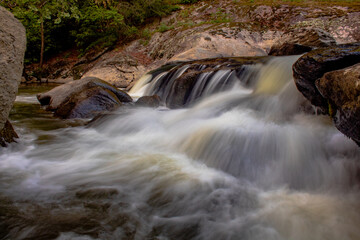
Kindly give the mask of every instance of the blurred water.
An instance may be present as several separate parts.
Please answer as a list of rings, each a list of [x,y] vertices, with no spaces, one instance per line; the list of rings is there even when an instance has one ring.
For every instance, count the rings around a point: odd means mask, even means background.
[[[167,239],[188,239],[313,240],[360,240],[359,171],[360,151],[356,145],[336,130],[327,117],[304,114],[301,110],[304,100],[295,88],[291,76],[291,66],[297,57],[282,57],[273,59],[262,65],[253,66],[252,83],[247,85],[235,82],[231,88],[220,92],[210,92],[190,108],[178,110],[141,108],[124,108],[87,126],[33,130],[27,128],[25,120],[14,122],[22,134],[20,142],[0,151],[0,239],[7,239]],[[152,80],[148,78],[143,84]]]

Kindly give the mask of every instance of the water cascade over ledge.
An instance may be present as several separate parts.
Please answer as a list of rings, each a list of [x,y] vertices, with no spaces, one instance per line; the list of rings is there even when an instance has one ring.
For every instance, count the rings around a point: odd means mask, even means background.
[[[22,137],[19,143],[1,150],[0,161],[0,239],[193,239],[216,240],[220,239],[269,240],[360,240],[360,198],[359,183],[360,151],[358,147],[334,128],[329,118],[306,113],[307,104],[293,83],[291,66],[299,56],[221,61],[215,63],[184,63],[169,65],[144,77],[134,88],[131,93],[136,96],[158,94],[168,107],[155,108],[121,108],[113,114],[99,119],[86,127],[59,128],[51,130],[27,128],[26,119],[17,119],[15,123]],[[32,100],[23,96],[17,100],[34,104]]]

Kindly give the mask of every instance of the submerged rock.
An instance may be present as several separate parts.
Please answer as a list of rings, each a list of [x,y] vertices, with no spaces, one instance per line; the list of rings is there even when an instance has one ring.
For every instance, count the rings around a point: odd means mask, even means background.
[[[55,88],[45,93],[37,95],[37,97],[42,106],[46,106],[46,110],[53,111],[55,116],[62,118],[91,118],[105,111],[109,111],[114,109],[122,104],[122,102],[132,102],[132,98],[126,93],[117,89],[103,80],[93,77],[90,77],[79,80],[73,81]]]
[[[339,130],[352,139],[360,146],[360,64],[356,64],[356,65],[343,69],[326,73],[324,76],[316,81],[316,87],[324,98],[329,101],[330,114],[333,115],[334,123]]]
[[[312,51],[299,58],[297,62],[293,65],[293,70],[295,83],[298,89],[306,98],[310,100],[312,104],[321,108],[326,114],[328,111],[328,102],[319,92],[315,85],[315,81],[323,76],[327,72],[341,69],[356,64],[360,62],[360,42],[355,44],[350,44],[318,49]]]
[[[156,108],[160,106],[161,100],[159,96],[158,95],[155,95],[151,96],[144,96],[139,98],[135,104],[138,106],[147,107],[149,107]]]
[[[15,100],[22,74],[26,42],[25,29],[21,23],[9,12],[4,8],[0,6],[0,84],[0,142],[2,146],[6,146],[6,142],[12,142],[17,136],[8,119],[9,114]]]
[[[313,28],[301,28],[299,29],[292,30],[284,34],[277,44],[273,45],[270,50],[269,55],[276,56],[292,55],[296,55],[311,51],[312,50],[318,48],[327,47],[336,45],[335,39],[328,33],[321,29]]]

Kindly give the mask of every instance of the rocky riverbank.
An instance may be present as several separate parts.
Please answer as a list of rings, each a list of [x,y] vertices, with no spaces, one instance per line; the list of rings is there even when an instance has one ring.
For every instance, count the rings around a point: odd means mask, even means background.
[[[359,144],[358,109],[347,110],[348,101],[337,101],[343,98],[338,92],[339,86],[345,84],[333,84],[333,76],[342,74],[354,79],[351,84],[345,86],[353,89],[341,89],[340,93],[347,97],[351,95],[350,106],[358,106],[357,80],[354,74],[348,74],[353,68],[342,70],[347,73],[326,73],[349,67],[358,63],[358,45],[343,45],[360,41],[360,27],[357,23],[360,18],[360,4],[355,3],[321,4],[306,5],[301,3],[271,4],[244,3],[240,1],[201,1],[196,4],[185,6],[180,10],[156,23],[149,25],[143,37],[128,44],[114,49],[107,49],[97,53],[89,53],[80,59],[73,56],[68,58],[61,56],[50,61],[45,70],[46,78],[35,78],[35,74],[31,69],[26,71],[27,78],[23,81],[38,81],[65,82],[90,77],[95,77],[103,80],[117,87],[129,90],[143,74],[164,64],[204,59],[241,56],[294,55],[310,52],[301,58],[294,66],[295,82],[300,92],[315,106],[319,107],[322,113],[327,113],[334,117],[334,121],[339,130]],[[171,107],[180,107],[186,105],[188,93],[195,85],[195,81],[200,73],[196,70],[193,74],[189,68],[182,78],[172,90],[179,93],[171,101],[161,94],[155,91],[163,101]],[[98,91],[95,95],[102,95]],[[333,87],[331,91],[327,86]]]
[[[315,47],[360,41],[360,28],[357,23],[360,16],[360,4],[355,3],[327,5],[321,3],[309,5],[298,3],[277,4],[271,3],[247,3],[228,0],[224,1],[201,1],[196,4],[184,6],[172,15],[148,26],[144,31],[141,38],[126,45],[96,53],[90,53],[80,58],[76,57],[76,53],[65,53],[50,60],[45,69],[45,75],[41,76],[31,67],[27,69],[27,81],[37,81],[64,82],[85,77],[98,77],[118,87],[129,88],[145,73],[158,67],[168,62],[220,57],[243,56],[264,56],[268,54],[273,46],[291,39],[292,44],[299,44],[310,50]]]

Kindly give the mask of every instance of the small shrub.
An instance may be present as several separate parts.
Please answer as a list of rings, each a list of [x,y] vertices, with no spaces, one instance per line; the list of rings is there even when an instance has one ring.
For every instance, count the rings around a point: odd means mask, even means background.
[[[157,30],[158,32],[163,33],[170,30],[174,28],[174,26],[169,26],[163,23],[161,23]]]

